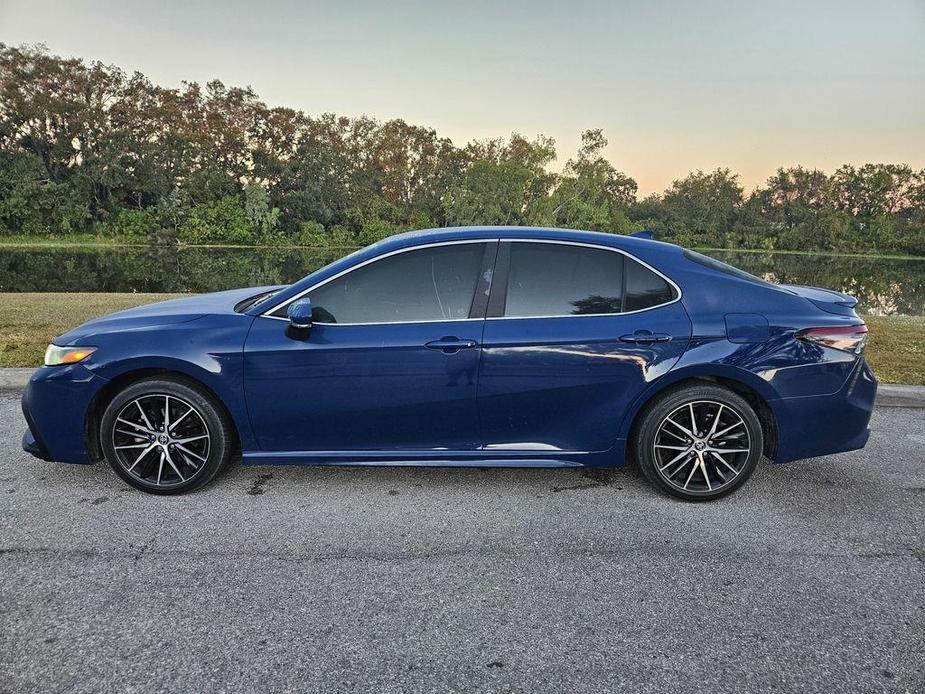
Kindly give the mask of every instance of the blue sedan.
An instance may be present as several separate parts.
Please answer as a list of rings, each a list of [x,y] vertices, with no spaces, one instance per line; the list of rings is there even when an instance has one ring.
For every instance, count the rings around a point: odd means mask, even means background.
[[[421,465],[551,467],[616,467],[633,457],[649,481],[665,493],[691,500],[716,499],[742,486],[763,456],[777,463],[861,448],[866,444],[877,384],[863,356],[868,331],[848,295],[823,289],[769,283],[697,253],[642,237],[552,229],[486,227],[421,231],[394,236],[329,265],[290,286],[234,290],[146,305],[91,321],[55,339],[23,395],[25,450],[42,459],[83,465],[105,459],[127,483],[148,493],[176,494],[202,487],[239,453],[245,464]]]

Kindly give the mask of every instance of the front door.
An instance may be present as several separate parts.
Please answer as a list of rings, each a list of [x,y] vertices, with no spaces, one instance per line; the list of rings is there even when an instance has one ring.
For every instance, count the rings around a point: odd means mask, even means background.
[[[497,242],[459,242],[434,245],[396,252],[361,265],[310,289],[314,323],[307,336],[292,336],[284,319],[285,305],[256,319],[245,344],[245,389],[250,419],[260,446],[265,451],[382,451],[471,450],[479,447],[476,387],[487,288]]]
[[[677,288],[653,270],[614,249],[570,243],[515,241],[501,243],[482,344],[479,386],[479,404],[483,445],[486,450],[603,451],[612,447],[625,407],[653,380],[668,371],[685,352],[691,333],[691,323],[679,300]]]

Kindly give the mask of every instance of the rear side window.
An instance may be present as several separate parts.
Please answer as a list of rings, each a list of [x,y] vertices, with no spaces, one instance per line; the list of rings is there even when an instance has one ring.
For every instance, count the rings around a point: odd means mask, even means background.
[[[641,310],[670,302],[676,297],[676,293],[666,280],[633,259],[627,257],[625,266],[626,280],[626,291],[624,308],[626,312]]]
[[[623,289],[623,255],[612,251],[579,246],[545,243],[514,242],[510,244],[510,267],[503,317],[533,317],[620,313],[622,309]]]
[[[358,268],[309,292],[313,307],[313,320],[322,323],[391,323],[468,319],[487,244],[479,242],[438,246],[399,253]]]

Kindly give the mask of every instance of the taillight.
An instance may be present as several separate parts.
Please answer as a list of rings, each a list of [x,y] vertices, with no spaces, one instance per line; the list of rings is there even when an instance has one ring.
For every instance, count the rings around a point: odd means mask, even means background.
[[[857,354],[863,352],[868,337],[868,327],[864,324],[860,325],[810,328],[801,330],[795,334],[798,339]]]

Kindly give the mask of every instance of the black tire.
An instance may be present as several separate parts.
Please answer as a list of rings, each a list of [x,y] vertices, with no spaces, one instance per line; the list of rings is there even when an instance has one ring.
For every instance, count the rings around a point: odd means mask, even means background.
[[[724,387],[709,384],[681,385],[665,392],[648,405],[642,413],[635,441],[636,460],[647,479],[655,488],[669,495],[691,501],[705,501],[717,499],[734,492],[751,476],[761,457],[764,443],[761,424],[751,405],[738,394]],[[693,431],[693,437],[687,435],[684,430]]]
[[[151,494],[173,495],[189,492],[208,484],[230,459],[234,448],[233,428],[222,408],[211,395],[192,382],[170,377],[152,377],[135,382],[116,394],[106,408],[100,421],[100,440],[104,457],[118,475],[132,487]],[[136,454],[145,454],[133,463]]]

